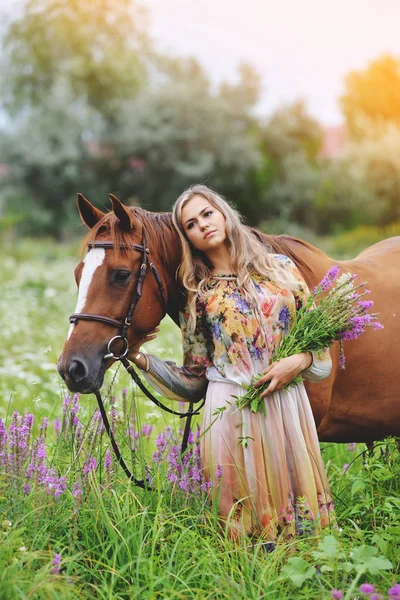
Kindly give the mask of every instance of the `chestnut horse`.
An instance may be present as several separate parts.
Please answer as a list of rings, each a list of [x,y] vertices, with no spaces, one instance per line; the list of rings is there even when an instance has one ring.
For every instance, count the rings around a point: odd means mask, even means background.
[[[141,244],[144,236],[149,250],[148,256],[159,274],[161,282],[149,272],[145,278],[142,293],[126,335],[130,346],[160,323],[166,312],[177,322],[179,310],[185,298],[176,281],[175,274],[180,261],[180,243],[173,227],[170,213],[152,213],[139,208],[127,208],[115,197],[110,195],[114,211],[105,214],[89,203],[83,196],[79,195],[78,206],[82,220],[90,228],[85,243],[112,241],[114,248],[92,247],[75,271],[79,294],[76,312],[102,315],[110,318],[110,323],[80,320],[72,324],[58,366],[60,373],[72,391],[87,393],[95,392],[101,387],[105,371],[113,362],[113,358],[106,354],[108,341],[119,332],[113,320],[123,321],[129,309],[143,256],[132,244]],[[381,322],[386,327],[381,331],[368,331],[355,341],[344,342],[346,370],[338,369],[338,348],[336,343],[331,349],[333,368],[329,378],[317,384],[306,384],[319,435],[321,441],[344,442],[348,441],[369,442],[391,435],[400,436],[400,399],[398,378],[400,361],[400,237],[386,239],[365,250],[354,259],[346,261],[336,261],[306,242],[287,236],[268,236],[252,229],[274,252],[288,255],[297,264],[311,290],[333,265],[338,265],[343,272],[358,273],[360,281],[367,281]],[[165,299],[160,296],[160,283],[165,293]]]

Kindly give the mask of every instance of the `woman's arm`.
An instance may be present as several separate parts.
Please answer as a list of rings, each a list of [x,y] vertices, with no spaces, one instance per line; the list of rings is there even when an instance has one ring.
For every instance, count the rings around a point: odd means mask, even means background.
[[[173,361],[165,361],[153,355],[137,352],[133,357],[133,361],[141,370],[144,377],[159,393],[170,399],[181,401],[196,402],[204,397],[208,383],[206,376],[206,370],[211,364],[211,356],[212,346],[208,332],[201,318],[198,318],[195,332],[190,334],[187,328],[189,316],[185,313],[180,313],[180,322],[183,338],[183,366],[177,366]],[[150,332],[148,339],[143,339],[142,343],[156,337],[155,332]]]

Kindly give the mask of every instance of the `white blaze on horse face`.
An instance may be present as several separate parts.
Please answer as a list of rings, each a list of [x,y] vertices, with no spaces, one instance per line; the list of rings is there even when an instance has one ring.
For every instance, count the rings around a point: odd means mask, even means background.
[[[84,259],[84,265],[79,286],[77,303],[75,313],[80,313],[85,306],[88,292],[93,276],[97,268],[103,263],[105,256],[105,248],[92,248],[86,255]],[[70,326],[67,337],[68,341],[75,325],[73,322]]]

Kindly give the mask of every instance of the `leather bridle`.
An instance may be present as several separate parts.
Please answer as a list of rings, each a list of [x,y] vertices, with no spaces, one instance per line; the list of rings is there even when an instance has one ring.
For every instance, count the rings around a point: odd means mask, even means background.
[[[190,430],[191,418],[199,413],[204,404],[205,399],[197,409],[193,411],[193,402],[189,402],[189,411],[183,413],[175,411],[166,406],[157,399],[151,393],[144,385],[133,367],[126,358],[129,352],[129,344],[127,336],[128,329],[131,324],[136,307],[142,295],[143,287],[146,275],[150,268],[156,281],[159,293],[163,302],[164,316],[167,311],[167,297],[161,276],[155,264],[149,260],[150,251],[146,244],[145,235],[143,230],[142,244],[120,244],[119,249],[124,250],[136,250],[142,254],[142,263],[140,267],[137,281],[126,317],[123,321],[97,314],[83,313],[74,313],[69,317],[70,324],[75,324],[80,320],[99,322],[119,329],[119,334],[110,339],[107,346],[107,351],[102,360],[112,359],[121,362],[137,385],[148,398],[161,409],[171,414],[187,419],[182,442],[181,453],[186,451]],[[145,480],[137,480],[127,466],[121,454],[112,432],[100,393],[95,392],[105,428],[118,461],[130,480],[136,485],[143,488],[150,488]],[[116,245],[111,241],[95,241],[88,244],[89,250],[95,248],[114,249]],[[113,354],[112,347],[116,340],[122,340],[124,347],[119,355]]]
[[[127,337],[127,331],[132,322],[133,315],[137,305],[142,295],[143,285],[149,267],[152,272],[157,283],[158,289],[163,302],[164,316],[167,311],[167,298],[162,279],[154,263],[149,261],[149,256],[150,252],[145,242],[145,237],[143,232],[142,244],[119,244],[120,250],[136,250],[142,254],[142,263],[140,267],[137,282],[133,293],[131,302],[125,319],[122,321],[102,315],[85,313],[73,313],[69,319],[70,323],[75,324],[80,320],[92,321],[96,321],[119,329],[119,335],[112,337],[108,343],[107,349],[108,351],[103,359],[111,359],[120,360],[126,357],[129,350],[129,346]],[[110,241],[99,241],[97,242],[91,242],[87,245],[89,249],[98,248],[111,249],[115,248],[114,243]],[[124,342],[124,350],[117,356],[112,351],[112,346],[115,341],[120,339]]]

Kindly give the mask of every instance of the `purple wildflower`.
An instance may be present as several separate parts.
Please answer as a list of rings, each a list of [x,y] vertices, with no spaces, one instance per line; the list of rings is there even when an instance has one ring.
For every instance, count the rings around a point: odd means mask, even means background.
[[[84,464],[83,469],[84,474],[87,475],[92,471],[96,470],[97,462],[95,458],[96,457],[90,457],[89,461],[88,462]]]
[[[372,300],[369,300],[365,301],[359,301],[358,303],[359,307],[363,309],[364,310],[368,310],[374,306],[374,302]]]
[[[344,474],[348,469],[350,465],[348,464],[350,463],[345,463],[342,468],[342,474]]]
[[[360,586],[360,592],[365,595],[368,595],[374,592],[375,590],[374,586],[368,583],[365,583]]]
[[[61,555],[59,554],[54,554],[54,556],[52,562],[53,568],[51,569],[51,573],[54,574],[59,574],[60,570],[61,560]]]
[[[71,402],[71,396],[68,394],[67,393],[64,399],[62,408],[64,415],[67,411],[67,407],[68,408]]]
[[[105,454],[104,464],[106,472],[109,472],[111,468],[112,462],[112,457],[111,453],[109,449],[108,448]]]
[[[59,419],[57,417],[54,421],[53,425],[55,434],[56,434],[56,437],[58,437],[60,433],[61,427],[61,423]]]
[[[153,429],[153,425],[148,424],[144,424],[142,428],[142,435],[145,437],[147,437],[151,435]]]
[[[328,290],[332,285],[337,278],[340,271],[339,267],[335,265],[329,270],[319,283],[314,289],[313,293],[316,294],[320,292],[324,292]]]
[[[394,598],[392,597],[399,596],[400,598],[400,584],[395,583],[388,591],[388,594],[391,599],[391,600]]]
[[[331,598],[335,600],[340,600],[343,598],[343,594],[341,590],[336,589],[332,589],[330,592]]]
[[[383,595],[379,593],[374,593],[370,596],[370,600],[383,600]]]
[[[376,321],[375,321],[373,325],[373,330],[380,330],[384,329],[384,327],[380,322]]]
[[[222,476],[222,465],[218,464],[216,468],[216,478],[221,478]]]
[[[347,451],[352,452],[354,452],[355,451],[357,447],[357,443],[356,442],[352,442],[347,445]]]

